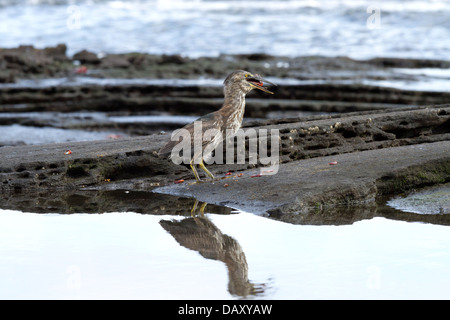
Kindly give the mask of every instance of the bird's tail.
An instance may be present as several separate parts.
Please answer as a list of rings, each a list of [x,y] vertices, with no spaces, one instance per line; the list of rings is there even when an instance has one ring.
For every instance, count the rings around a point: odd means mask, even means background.
[[[158,151],[158,155],[164,156],[170,153],[178,142],[179,141],[170,141],[165,145]]]

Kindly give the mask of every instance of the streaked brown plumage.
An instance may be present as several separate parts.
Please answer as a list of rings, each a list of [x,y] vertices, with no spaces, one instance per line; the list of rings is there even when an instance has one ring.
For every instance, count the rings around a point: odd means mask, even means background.
[[[202,145],[201,152],[194,153],[190,163],[191,168],[197,181],[201,180],[195,167],[198,164],[212,180],[214,177],[204,165],[205,156],[211,155],[211,151],[224,139],[229,137],[235,135],[241,126],[245,109],[245,95],[255,88],[268,93],[272,93],[263,86],[265,82],[272,84],[270,81],[264,80],[261,76],[242,70],[237,70],[228,75],[224,82],[224,103],[221,109],[203,116],[182,128],[190,132],[191,142],[191,146],[194,146],[194,124],[197,120],[202,122],[202,132],[204,133],[211,129],[216,129],[216,134],[206,139],[202,139]],[[175,146],[180,142],[178,141],[170,141],[160,149],[159,154],[165,154],[170,153]]]

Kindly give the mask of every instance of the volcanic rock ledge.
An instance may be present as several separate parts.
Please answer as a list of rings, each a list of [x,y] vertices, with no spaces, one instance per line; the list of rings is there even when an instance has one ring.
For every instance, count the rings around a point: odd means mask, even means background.
[[[193,197],[203,202],[224,205],[245,211],[273,216],[291,222],[296,219],[291,216],[300,213],[319,212],[326,208],[343,205],[359,205],[373,202],[377,197],[388,194],[392,195],[419,187],[450,181],[450,141],[431,143],[364,151],[295,161],[281,165],[276,175],[260,175],[260,170],[247,171],[242,178],[233,177],[212,183],[208,182],[191,185],[178,184],[155,189],[158,192],[180,196]]]
[[[278,174],[250,177],[261,172],[257,165],[210,165],[210,170],[219,178],[227,172],[241,172],[242,176],[230,175],[228,179],[191,185],[187,182],[174,185],[173,180],[194,178],[188,167],[175,165],[169,160],[157,156],[156,151],[170,138],[169,134],[153,135],[143,137],[87,142],[67,143],[39,146],[20,146],[0,148],[0,189],[3,195],[25,191],[54,190],[118,190],[149,190],[157,187],[156,192],[195,197],[209,203],[220,204],[260,213],[287,214],[333,205],[358,203],[362,201],[370,201],[383,194],[391,194],[409,190],[416,187],[450,181],[450,104],[410,109],[375,111],[321,117],[300,121],[294,119],[270,120],[248,123],[246,128],[264,129],[278,129],[280,133],[280,169]]]

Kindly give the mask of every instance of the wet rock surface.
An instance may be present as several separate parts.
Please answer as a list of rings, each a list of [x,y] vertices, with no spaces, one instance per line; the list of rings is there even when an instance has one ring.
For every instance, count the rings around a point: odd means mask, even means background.
[[[270,117],[303,116],[302,112],[346,112],[389,108],[393,107],[441,104],[450,100],[450,94],[444,90],[415,90],[394,88],[378,83],[414,83],[422,81],[426,84],[430,79],[420,73],[404,73],[402,68],[418,69],[432,67],[438,69],[449,68],[450,63],[445,61],[383,58],[359,61],[343,57],[277,57],[261,54],[237,55],[191,59],[179,56],[160,56],[137,53],[107,55],[102,56],[84,49],[71,57],[65,56],[66,46],[62,44],[55,47],[40,49],[28,46],[10,49],[0,49],[1,82],[11,82],[0,87],[0,112],[73,112],[83,110],[111,113],[115,112],[147,114],[169,113],[199,115],[216,109],[221,104],[222,92],[221,82],[231,70],[244,69],[280,80],[280,85],[275,88],[276,96],[269,101],[256,93],[250,94],[246,117]],[[182,84],[146,82],[146,79],[170,79],[201,80],[200,84],[195,82],[182,82]],[[128,79],[134,82],[123,82]]]
[[[116,135],[129,136],[142,136],[175,129],[183,124],[167,121],[167,117],[174,115],[195,117],[218,109],[223,101],[222,82],[230,70],[245,69],[271,77],[279,85],[273,88],[275,95],[269,98],[255,91],[248,95],[245,120],[300,118],[341,113],[408,108],[426,105],[435,105],[450,102],[450,94],[439,85],[433,90],[408,90],[408,84],[427,84],[431,81],[448,79],[440,76],[432,79],[420,73],[421,68],[434,68],[439,71],[450,66],[447,61],[381,58],[359,61],[343,57],[299,57],[295,58],[277,57],[261,54],[225,56],[192,59],[180,56],[152,55],[137,53],[102,55],[84,49],[71,57],[66,56],[66,46],[62,44],[55,47],[40,49],[29,46],[0,50],[0,105],[0,125],[5,130],[12,125],[43,128],[78,129],[95,132],[114,130]],[[111,117],[127,117],[160,116],[162,120],[142,121],[113,121]],[[0,146],[28,143],[22,140],[3,139],[0,135]],[[406,84],[405,88],[391,87],[380,83]],[[402,68],[411,68],[420,72],[406,73]]]
[[[63,74],[70,68],[71,62],[66,55],[67,46],[63,44],[61,44],[55,47],[50,47],[43,49],[37,49],[32,46],[24,45],[17,48],[5,49],[0,49],[0,62],[1,70],[0,77],[0,83],[15,82],[18,78],[51,77]]]
[[[285,217],[337,205],[354,204],[375,200],[379,196],[402,192],[423,186],[447,182],[450,178],[450,125],[450,105],[409,110],[342,115],[338,117],[301,122],[273,123],[268,121],[255,128],[276,128],[280,130],[281,145],[280,170],[276,175],[258,176],[261,169],[254,165],[210,165],[210,170],[218,177],[223,177],[228,172],[233,172],[229,179],[194,184],[186,183],[174,185],[173,181],[180,179],[193,179],[192,173],[187,167],[173,164],[170,160],[158,156],[156,152],[169,138],[169,134],[105,141],[67,143],[39,146],[21,146],[0,148],[0,182],[2,193],[6,196],[16,193],[52,189],[69,191],[78,190],[137,190],[146,191],[161,187],[153,191],[184,197],[192,197],[212,204],[223,205],[259,213],[265,212],[277,217]]]
[[[350,204],[366,203],[356,216],[342,218],[349,221],[370,216],[369,203],[387,194],[396,194],[422,186],[443,183],[449,180],[450,105],[450,94],[444,90],[410,90],[377,85],[378,81],[397,81],[412,82],[424,79],[420,73],[398,73],[400,68],[450,68],[448,61],[379,58],[365,61],[358,61],[342,57],[275,57],[261,54],[211,57],[194,59],[178,56],[158,56],[136,53],[101,56],[86,49],[68,58],[64,44],[52,48],[38,49],[28,46],[11,49],[0,49],[0,130],[9,130],[11,126],[104,132],[111,139],[79,142],[70,140],[61,143],[30,145],[23,141],[0,137],[0,185],[3,207],[32,206],[34,197],[45,206],[68,213],[81,201],[86,211],[109,210],[122,206],[138,212],[153,212],[176,197],[184,207],[193,197],[211,204],[224,205],[269,215],[274,218],[297,223],[315,223],[315,214]],[[262,164],[210,165],[209,169],[218,177],[225,177],[225,173],[233,173],[226,179],[191,185],[193,175],[187,166],[174,165],[170,160],[158,156],[156,152],[170,137],[171,131],[182,126],[189,118],[173,121],[172,115],[194,117],[219,109],[222,102],[221,80],[230,70],[245,69],[281,80],[272,99],[251,92],[247,100],[244,129],[278,129],[280,134],[280,172],[276,175],[258,176]],[[146,210],[117,201],[117,207],[106,205],[108,197],[118,195],[119,190],[138,192],[139,203],[152,202]],[[173,181],[181,179],[187,182],[175,185]]]
[[[387,202],[389,206],[407,212],[429,215],[438,214],[450,214],[450,183],[442,185],[435,186],[411,193],[406,196],[393,198]]]
[[[280,166],[279,172],[275,175],[258,175],[260,170],[247,171],[244,177],[238,178],[233,177],[213,183],[207,182],[191,185],[176,185],[160,188],[157,192],[194,197],[201,201],[230,206],[239,209],[281,218],[288,216],[293,219],[299,214],[317,211],[339,205],[352,205],[375,201],[377,197],[388,194],[393,194],[428,185],[443,183],[450,179],[450,143],[446,141],[433,143],[366,151],[295,161]]]
[[[120,78],[161,78],[194,79],[200,76],[220,79],[231,70],[244,69],[254,72],[273,76],[312,80],[327,80],[331,78],[344,80],[352,78],[357,73],[361,76],[374,79],[388,79],[394,75],[388,68],[450,68],[450,62],[441,60],[387,58],[383,57],[367,60],[356,60],[345,57],[304,56],[294,57],[273,56],[265,54],[221,55],[217,57],[209,57],[189,58],[178,55],[154,55],[142,53],[106,54],[100,54],[86,50],[82,50],[71,57],[66,55],[67,47],[64,43],[56,46],[40,49],[27,45],[20,46],[16,48],[0,49],[0,63],[5,74],[9,74],[13,82],[19,79],[28,78],[38,78],[66,76],[77,72],[77,66],[81,65],[86,66],[87,70],[83,72],[78,69],[78,73],[86,73],[90,76],[101,78],[115,77]],[[411,76],[403,75],[404,79],[411,79]]]

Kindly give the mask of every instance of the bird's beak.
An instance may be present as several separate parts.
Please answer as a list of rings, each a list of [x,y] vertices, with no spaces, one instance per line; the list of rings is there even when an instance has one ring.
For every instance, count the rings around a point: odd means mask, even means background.
[[[270,91],[265,88],[264,85],[268,84],[274,86],[275,86],[275,84],[267,80],[256,74],[252,76],[247,78],[247,80],[251,86],[255,88],[270,94],[272,94],[274,93]]]

